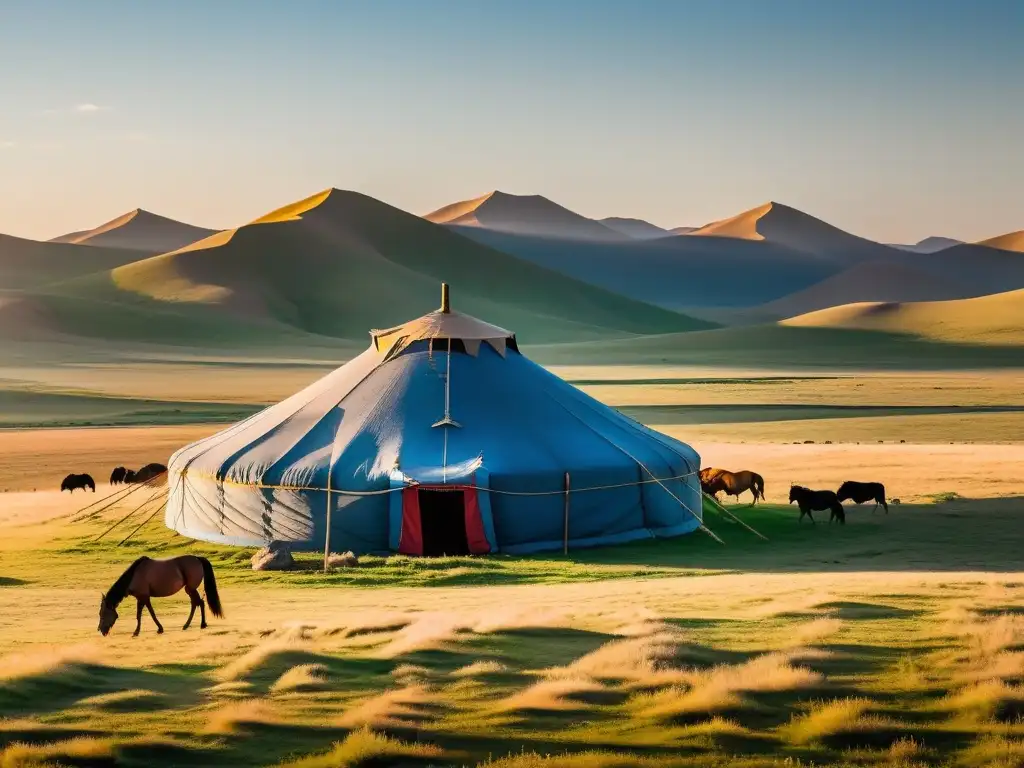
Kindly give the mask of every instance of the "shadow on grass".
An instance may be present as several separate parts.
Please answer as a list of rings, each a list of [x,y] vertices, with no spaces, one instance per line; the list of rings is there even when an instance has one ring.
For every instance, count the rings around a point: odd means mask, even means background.
[[[621,639],[620,636],[595,631],[558,627],[546,628],[518,628],[475,636],[472,643],[472,651],[465,660],[469,663],[481,660],[481,654],[488,654],[515,669],[536,669],[546,667],[563,667],[596,650],[610,641]],[[419,654],[404,657],[411,661]]]
[[[285,673],[296,666],[313,664],[320,665],[324,670],[324,681],[319,690],[358,691],[383,687],[391,683],[391,673],[398,661],[360,657],[335,656],[297,649],[268,651],[264,656],[253,661],[250,667],[232,677],[233,681],[245,681],[264,694]]]
[[[890,514],[871,514],[868,507],[847,506],[847,525],[799,523],[795,506],[769,504],[728,506],[729,511],[768,537],[767,542],[705,505],[704,523],[724,540],[724,546],[701,534],[560,553],[525,556],[494,555],[473,557],[417,558],[401,556],[362,556],[358,567],[321,573],[319,554],[296,553],[297,571],[255,573],[248,567],[251,551],[194,542],[180,538],[168,539],[166,531],[156,522],[144,529],[128,547],[118,548],[111,542],[78,543],[60,551],[63,556],[92,559],[107,566],[113,558],[126,563],[137,553],[160,551],[163,556],[186,552],[209,557],[224,583],[260,583],[308,588],[331,587],[440,587],[537,583],[572,583],[627,578],[689,577],[725,572],[796,573],[906,571],[985,571],[1006,573],[1024,571],[1024,548],[1017,546],[1020,516],[1024,511],[1024,496],[998,499],[956,499],[945,503],[892,505]],[[876,618],[850,606],[838,607],[855,619]],[[892,607],[889,618],[911,617]],[[111,580],[118,575],[111,566]]]
[[[16,578],[0,576],[0,588],[5,587],[9,587],[22,586],[30,583],[28,581]]]
[[[875,604],[851,601],[825,602],[812,607],[835,613],[838,618],[845,620],[864,620],[897,619],[914,617],[920,615],[924,611],[902,608],[881,604]]]
[[[724,546],[696,533],[674,539],[649,541],[612,548],[579,551],[570,555],[574,563],[593,565],[644,565],[652,567],[783,573],[934,570],[947,571],[982,570],[1009,573],[1024,570],[1024,548],[1017,546],[1020,516],[1024,511],[1024,496],[998,499],[961,499],[941,504],[892,506],[890,515],[871,515],[866,508],[847,506],[847,526],[799,523],[795,508],[781,505],[733,506],[726,508],[769,538],[766,542],[705,508],[704,522],[726,542]],[[963,522],[965,515],[982,524],[970,525],[969,536]]]
[[[195,703],[198,697],[194,680],[185,675],[163,674],[141,669],[133,669],[85,663],[67,663],[37,674],[6,680],[0,684],[0,715],[21,716],[54,712],[71,707],[84,698],[130,690],[144,690],[167,697],[167,703],[179,706]]]

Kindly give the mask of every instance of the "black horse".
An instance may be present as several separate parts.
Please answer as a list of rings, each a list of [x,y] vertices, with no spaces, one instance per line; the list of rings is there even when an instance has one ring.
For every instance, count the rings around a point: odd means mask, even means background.
[[[95,493],[95,483],[92,477],[87,474],[70,474],[61,482],[61,491],[69,490],[73,495],[74,490],[90,488]]]
[[[167,472],[167,466],[157,463],[151,463],[144,466],[137,471],[130,474],[131,480],[126,477],[126,482],[145,483]]]
[[[857,505],[872,500],[876,503],[871,513],[876,511],[880,504],[888,515],[888,506],[886,502],[884,484],[875,482],[866,482],[846,481],[840,487],[837,493],[838,501],[843,502],[851,499]]]
[[[838,520],[840,524],[845,524],[845,512],[835,492],[828,490],[816,491],[800,486],[792,486],[790,492],[789,499],[790,503],[796,502],[800,510],[800,521],[806,514],[814,524],[812,511],[818,511],[831,510],[830,523],[834,520]]]
[[[117,466],[112,472],[110,478],[110,485],[116,485],[124,483],[127,470],[122,466]]]

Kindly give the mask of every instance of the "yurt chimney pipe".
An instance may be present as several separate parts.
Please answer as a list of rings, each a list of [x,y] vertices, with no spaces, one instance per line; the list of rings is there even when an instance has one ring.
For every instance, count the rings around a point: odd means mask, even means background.
[[[450,314],[450,308],[449,287],[447,283],[442,283],[441,288],[441,306],[440,310],[442,314]]]

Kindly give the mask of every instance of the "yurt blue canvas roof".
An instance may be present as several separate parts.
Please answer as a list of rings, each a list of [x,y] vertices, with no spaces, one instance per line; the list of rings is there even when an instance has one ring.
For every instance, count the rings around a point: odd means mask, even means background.
[[[283,542],[295,549],[323,550],[328,538],[331,551],[379,552],[398,551],[412,554],[519,553],[607,544],[689,533],[702,525],[698,456],[692,448],[635,422],[590,397],[521,355],[512,333],[448,309],[447,300],[441,309],[397,328],[371,332],[372,343],[364,353],[298,393],[221,432],[178,450],[169,462],[166,525],[184,535],[201,540],[248,546]]]

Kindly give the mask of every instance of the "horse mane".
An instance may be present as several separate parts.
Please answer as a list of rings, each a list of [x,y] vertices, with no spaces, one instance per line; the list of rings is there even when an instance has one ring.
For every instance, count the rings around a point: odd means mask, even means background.
[[[114,583],[104,596],[104,604],[111,609],[116,609],[126,596],[133,576],[138,567],[144,562],[150,559],[146,556],[142,556],[132,563]]]

